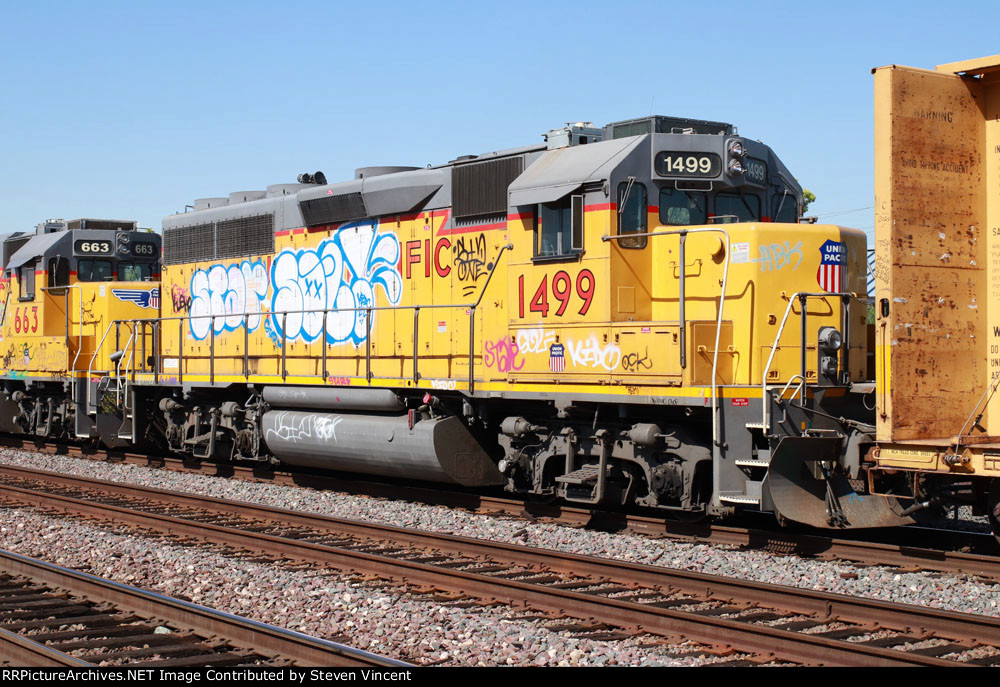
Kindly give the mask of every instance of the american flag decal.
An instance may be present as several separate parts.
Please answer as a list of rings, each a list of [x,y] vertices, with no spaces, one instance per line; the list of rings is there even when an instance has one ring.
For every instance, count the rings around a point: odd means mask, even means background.
[[[564,353],[565,349],[564,345],[559,343],[553,343],[550,347],[549,367],[552,372],[563,372],[565,369],[565,357]]]
[[[846,244],[828,239],[820,248],[821,259],[817,274],[817,282],[824,291],[834,293],[843,291],[843,276],[847,258],[847,248]]]

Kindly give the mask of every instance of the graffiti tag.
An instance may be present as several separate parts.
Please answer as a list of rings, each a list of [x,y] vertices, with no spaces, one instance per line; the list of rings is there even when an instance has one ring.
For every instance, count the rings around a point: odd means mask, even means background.
[[[375,286],[381,286],[390,304],[398,304],[402,294],[402,281],[397,266],[400,256],[400,243],[392,232],[376,232],[376,222],[366,221],[344,226],[315,248],[285,249],[275,258],[271,268],[272,312],[268,329],[275,339],[314,341],[323,333],[323,311],[327,311],[325,337],[327,343],[353,342],[356,347],[368,338],[367,308],[375,306]]]
[[[785,241],[783,245],[778,243],[759,246],[760,257],[752,259],[751,262],[760,263],[762,272],[771,270],[776,271],[792,264],[794,258],[794,265],[792,271],[797,270],[803,259],[801,251],[802,241],[798,242],[794,247],[790,247],[789,241]]]
[[[555,342],[556,336],[555,332],[547,332],[543,329],[539,328],[519,330],[517,336],[517,346],[522,353],[548,353],[550,345]]]
[[[487,275],[491,266],[486,261],[486,237],[483,233],[475,237],[459,237],[452,248],[453,256],[453,264],[456,270],[457,279],[462,282],[473,282],[463,286],[463,291],[467,294],[475,291],[475,282],[480,278]]]
[[[192,300],[188,290],[175,284],[171,285],[171,299],[174,313],[185,312],[189,312],[192,305]]]
[[[624,354],[621,359],[621,366],[625,371],[634,372],[644,369],[651,369],[653,364],[648,355],[648,346],[643,354],[635,353]]]
[[[256,330],[261,322],[261,304],[267,292],[268,285],[266,268],[260,260],[252,262],[245,260],[239,264],[225,265],[215,265],[207,269],[199,269],[192,274],[190,286],[190,329],[193,339],[204,340],[214,328],[216,334],[235,330],[245,324],[250,331]]]
[[[484,348],[484,355],[483,362],[487,367],[494,368],[503,373],[522,369],[524,365],[524,359],[520,355],[520,351],[516,342],[507,337],[502,337],[494,341],[486,341]]]
[[[297,414],[291,414],[287,411],[278,413],[275,419],[276,428],[268,428],[266,440],[279,439],[296,443],[301,440],[305,441],[313,439],[327,441],[337,441],[336,428],[343,420],[343,416],[328,416]]]
[[[585,367],[599,367],[611,371],[618,367],[622,358],[621,350],[617,345],[612,343],[600,344],[596,335],[591,335],[586,341],[567,341],[567,349],[573,364]]]

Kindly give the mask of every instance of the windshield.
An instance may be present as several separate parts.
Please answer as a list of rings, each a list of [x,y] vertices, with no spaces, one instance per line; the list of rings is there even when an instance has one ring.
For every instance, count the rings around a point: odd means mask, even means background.
[[[95,259],[80,259],[78,262],[78,280],[86,282],[103,281],[111,281],[113,278],[113,272],[111,260]]]
[[[119,262],[118,277],[119,281],[152,281],[152,264],[148,263],[124,262]]]

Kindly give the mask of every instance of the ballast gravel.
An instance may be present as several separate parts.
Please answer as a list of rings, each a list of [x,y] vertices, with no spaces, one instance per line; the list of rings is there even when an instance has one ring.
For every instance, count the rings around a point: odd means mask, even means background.
[[[909,572],[882,566],[863,566],[837,561],[824,561],[713,544],[651,538],[640,535],[596,531],[543,522],[531,522],[500,515],[481,514],[445,507],[212,476],[29,452],[18,449],[0,449],[0,463],[79,475],[99,479],[200,494],[346,518],[544,548],[830,592],[992,616],[1000,616],[1000,585],[965,576],[930,572]]]
[[[730,660],[734,657],[700,656],[696,648],[683,644],[670,645],[654,637],[638,636],[616,641],[601,641],[572,636],[569,631],[551,631],[538,622],[525,618],[525,612],[499,606],[471,609],[450,606],[402,593],[398,587],[336,575],[297,571],[286,566],[249,561],[187,546],[172,545],[161,537],[147,537],[120,526],[105,527],[44,514],[29,508],[4,508],[0,536],[5,549],[155,591],[312,635],[334,639],[366,650],[420,664],[489,666],[523,665],[596,666],[601,665],[690,666]]]

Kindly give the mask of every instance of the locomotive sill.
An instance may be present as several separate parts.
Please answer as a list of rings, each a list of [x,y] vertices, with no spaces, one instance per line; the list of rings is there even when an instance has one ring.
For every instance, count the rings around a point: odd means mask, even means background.
[[[574,251],[572,252],[559,255],[547,256],[535,256],[531,259],[533,263],[546,263],[569,262],[581,262],[585,251]]]

